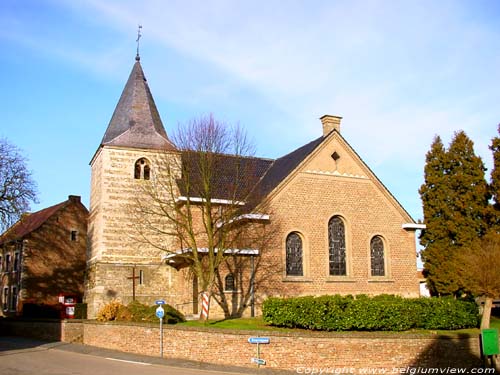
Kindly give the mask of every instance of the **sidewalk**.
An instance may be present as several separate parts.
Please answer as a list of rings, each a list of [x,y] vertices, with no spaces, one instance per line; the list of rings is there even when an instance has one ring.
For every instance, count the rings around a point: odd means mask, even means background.
[[[95,347],[76,343],[50,342],[21,337],[7,336],[0,336],[0,357],[6,352],[11,353],[21,351],[44,350],[60,350],[100,357],[117,359],[127,361],[146,363],[188,369],[192,369],[205,370],[217,372],[228,372],[244,374],[255,374],[257,371],[259,374],[280,375],[287,375],[294,374],[294,371],[290,371],[271,369],[261,366],[259,370],[257,366],[248,368],[233,366],[211,364],[200,362],[166,358],[154,357]]]

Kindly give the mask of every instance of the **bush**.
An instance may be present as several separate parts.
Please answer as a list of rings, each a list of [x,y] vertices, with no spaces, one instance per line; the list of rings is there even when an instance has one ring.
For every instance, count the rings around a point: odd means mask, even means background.
[[[97,321],[102,321],[104,322],[117,320],[119,312],[124,307],[120,302],[116,301],[112,301],[102,307],[98,312],[96,316]]]
[[[263,317],[266,322],[272,325],[293,328],[302,328],[316,330],[339,331],[355,330],[360,331],[403,331],[413,328],[436,329],[454,329],[476,327],[478,323],[478,309],[475,303],[447,298],[420,298],[408,299],[391,295],[384,295],[369,297],[365,295],[351,296],[331,296],[288,298],[268,298],[263,305]]]
[[[101,309],[98,313],[96,319],[100,321],[121,321],[144,322],[158,322],[159,319],[156,316],[156,312],[157,306],[148,306],[137,301],[133,301],[126,306],[123,305],[116,301],[112,301]],[[184,315],[170,305],[165,304],[163,307],[165,314],[163,320],[165,323],[174,324],[185,321]]]
[[[87,304],[85,303],[77,303],[75,306],[75,319],[87,319]]]

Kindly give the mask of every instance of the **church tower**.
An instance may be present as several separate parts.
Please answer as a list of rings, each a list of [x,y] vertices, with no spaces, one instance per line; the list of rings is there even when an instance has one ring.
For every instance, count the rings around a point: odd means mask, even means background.
[[[137,55],[133,68],[102,140],[91,162],[91,195],[90,199],[89,236],[85,301],[88,305],[88,316],[93,319],[100,307],[112,300],[118,300],[127,305],[134,298],[142,303],[154,304],[155,299],[173,300],[172,290],[175,276],[172,268],[162,264],[161,257],[165,253],[143,243],[139,244],[133,238],[136,233],[133,215],[130,215],[130,208],[135,196],[137,184],[145,183],[154,176],[161,179],[161,168],[157,164],[160,159],[165,160],[165,154],[169,157],[179,157],[174,144],[170,141],[164,128]]]

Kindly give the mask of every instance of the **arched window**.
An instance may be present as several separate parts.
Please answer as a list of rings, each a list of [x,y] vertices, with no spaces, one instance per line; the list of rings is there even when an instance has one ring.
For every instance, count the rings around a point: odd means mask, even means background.
[[[370,245],[371,263],[371,276],[385,276],[385,269],[384,248],[384,244],[382,239],[380,236],[376,236],[371,239]]]
[[[329,252],[329,274],[333,276],[343,276],[347,274],[346,259],[345,225],[341,218],[337,216],[335,216],[330,219],[328,226]]]
[[[224,290],[227,291],[235,291],[235,283],[234,276],[232,273],[228,273],[230,274],[226,275],[225,280]]]
[[[143,158],[140,159],[135,162],[134,173],[134,178],[136,179],[140,179],[149,180],[150,178],[151,168],[147,159]]]
[[[288,235],[286,241],[286,275],[291,276],[303,276],[303,251],[302,240],[298,233],[293,232]]]

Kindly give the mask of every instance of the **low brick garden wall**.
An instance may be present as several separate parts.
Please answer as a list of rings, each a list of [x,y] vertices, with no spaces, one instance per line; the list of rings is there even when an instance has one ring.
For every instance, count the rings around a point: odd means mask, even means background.
[[[312,332],[290,333],[230,331],[224,330],[183,328],[167,326],[164,330],[163,352],[165,357],[249,367],[256,365],[251,363],[251,358],[257,355],[257,345],[248,343],[249,336],[270,337],[270,343],[260,345],[260,357],[266,360],[266,367],[291,370],[304,373],[311,373],[314,369],[328,371],[358,372],[361,368],[384,368],[395,372],[409,367],[418,368],[437,368],[477,367],[481,365],[478,335],[444,336],[427,334],[391,333],[318,333]],[[100,323],[85,322],[84,327],[84,344],[155,356],[159,356],[159,328],[154,326],[146,327],[132,324]]]
[[[479,342],[479,335],[449,335],[398,333],[351,333],[299,332],[287,333],[221,330],[171,326],[164,327],[163,357],[248,367],[256,367],[250,359],[257,356],[257,345],[248,343],[248,338],[252,336],[270,337],[270,343],[260,345],[260,357],[266,360],[266,368],[286,369],[300,373],[359,373],[373,369],[385,369],[390,373],[418,374],[417,369],[438,368],[448,370],[455,368],[477,368],[481,366]],[[130,323],[101,323],[93,321],[82,321],[68,320],[63,322],[51,321],[0,321],[0,334],[28,336],[44,339],[71,342],[82,342],[88,345],[153,356],[159,356],[159,325],[146,325]]]

